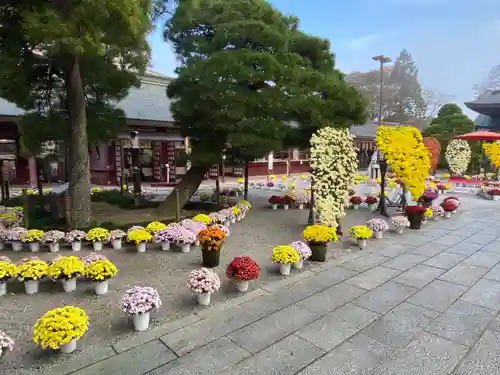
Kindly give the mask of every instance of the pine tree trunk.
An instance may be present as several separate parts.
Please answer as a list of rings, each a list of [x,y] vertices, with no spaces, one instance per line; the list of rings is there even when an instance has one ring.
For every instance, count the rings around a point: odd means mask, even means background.
[[[86,103],[80,70],[78,57],[74,56],[69,64],[66,79],[66,87],[68,103],[68,118],[71,131],[70,138],[69,173],[70,224],[71,228],[83,228],[89,224],[91,217],[90,182],[90,171],[86,119]]]
[[[189,170],[183,177],[180,183],[176,186],[179,190],[179,199],[181,208],[186,205],[191,197],[197,190],[203,181],[205,175],[209,172],[211,165],[199,165],[195,166],[192,166]],[[158,214],[166,216],[171,215],[169,214],[175,215],[176,209],[176,197],[173,191],[172,193],[168,195],[164,202],[160,203],[157,209]]]

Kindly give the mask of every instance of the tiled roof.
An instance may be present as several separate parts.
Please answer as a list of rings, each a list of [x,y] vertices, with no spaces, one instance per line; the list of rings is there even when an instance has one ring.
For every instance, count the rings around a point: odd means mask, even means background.
[[[170,109],[170,101],[166,96],[166,87],[171,79],[153,72],[148,72],[141,80],[141,87],[131,89],[128,96],[118,104],[118,107],[124,110],[127,118],[134,119],[168,122],[173,122],[173,118]],[[19,109],[13,104],[1,98],[0,99],[0,115],[9,116],[19,116],[23,114],[23,110]]]
[[[486,92],[474,101],[467,102],[466,105],[470,103],[471,104],[500,104],[500,90],[492,90]]]
[[[374,121],[370,121],[362,125],[355,125],[350,128],[350,132],[353,136],[363,138],[375,138],[376,132],[378,126],[378,122]],[[382,125],[385,126],[413,126],[421,130],[421,125],[417,124],[410,124],[404,123],[404,124],[389,122],[383,122]]]

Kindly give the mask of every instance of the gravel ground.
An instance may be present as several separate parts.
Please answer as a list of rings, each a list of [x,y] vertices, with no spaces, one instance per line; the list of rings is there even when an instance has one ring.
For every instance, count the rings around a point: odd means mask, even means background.
[[[146,254],[137,254],[133,248],[125,250],[113,250],[108,247],[103,250],[103,254],[116,264],[119,270],[118,276],[111,280],[109,294],[100,297],[93,295],[91,283],[80,281],[74,293],[64,293],[60,284],[47,281],[42,282],[40,294],[33,296],[24,295],[22,283],[14,282],[9,285],[9,295],[2,298],[0,304],[0,330],[6,331],[16,342],[15,351],[5,356],[0,365],[9,375],[32,373],[45,362],[53,360],[53,355],[37,347],[31,340],[32,327],[38,317],[50,309],[67,305],[76,305],[84,309],[88,314],[90,323],[88,332],[79,342],[80,348],[102,343],[111,343],[132,334],[130,324],[118,307],[121,296],[127,288],[135,284],[153,286],[158,290],[163,302],[161,309],[154,313],[152,326],[159,325],[201,309],[186,288],[188,273],[201,265],[201,254],[197,248],[186,254],[175,252],[161,252],[157,246],[149,248]],[[231,227],[232,234],[228,239],[221,254],[221,266],[215,269],[223,282],[221,290],[212,297],[214,303],[228,299],[236,295],[235,287],[224,276],[225,267],[236,255],[249,255],[261,265],[261,279],[254,282],[255,286],[275,281],[282,278],[270,260],[272,247],[300,239],[300,234],[307,221],[308,211],[294,209],[273,211],[268,208],[267,199],[273,192],[256,191],[251,198],[254,207],[244,220]],[[362,223],[375,215],[365,209],[357,211],[350,211],[342,222],[345,234],[350,225]],[[346,251],[356,251],[351,240],[345,235],[340,242],[333,245],[328,257],[336,257]],[[11,249],[0,252],[15,261],[31,253],[13,253]],[[42,251],[39,256],[45,260],[50,260],[55,256]],[[60,254],[66,255],[75,254],[65,248]],[[84,255],[92,251],[85,247],[79,255]],[[385,239],[373,245],[382,247]],[[306,264],[304,270],[312,265]]]

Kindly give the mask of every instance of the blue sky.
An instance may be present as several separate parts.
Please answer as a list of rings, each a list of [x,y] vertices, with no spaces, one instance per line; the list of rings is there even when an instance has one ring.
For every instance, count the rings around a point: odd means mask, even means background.
[[[302,0],[272,0],[273,5],[285,13],[292,13],[301,19],[301,29],[308,33],[329,39],[337,60],[337,67],[345,72],[370,70],[377,67],[370,57],[381,53],[395,59],[403,47],[408,49],[420,70],[420,81],[423,87],[443,95],[449,96],[458,103],[462,103],[473,98],[473,86],[482,82],[492,67],[500,62],[500,0]],[[160,31],[151,35],[150,40],[153,51],[152,69],[166,75],[172,75],[176,62],[169,45],[162,41]]]

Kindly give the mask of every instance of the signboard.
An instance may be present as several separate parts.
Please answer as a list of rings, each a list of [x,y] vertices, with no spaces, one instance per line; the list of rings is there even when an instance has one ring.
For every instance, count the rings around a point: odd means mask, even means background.
[[[0,139],[0,159],[3,160],[16,160],[16,144],[15,140],[5,139]]]

